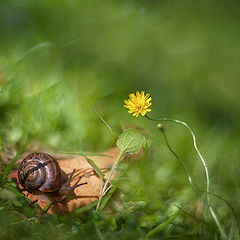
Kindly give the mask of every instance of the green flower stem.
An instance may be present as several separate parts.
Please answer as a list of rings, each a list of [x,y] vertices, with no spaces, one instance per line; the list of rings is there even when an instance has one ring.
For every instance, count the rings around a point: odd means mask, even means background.
[[[145,115],[146,118],[153,121],[168,121],[177,123],[182,125],[186,127],[192,136],[193,142],[194,147],[201,161],[205,171],[206,181],[206,188],[207,200],[209,208],[209,210],[220,232],[224,239],[226,239],[227,238],[225,233],[214,211],[211,206],[210,201],[209,193],[210,191],[210,185],[208,169],[206,163],[197,146],[196,139],[196,138],[192,130],[191,129],[185,122],[174,119],[166,118],[152,118],[147,115]],[[179,160],[178,156],[175,155],[175,152],[174,154]],[[191,177],[189,181],[191,182]],[[170,149],[171,151],[171,148]],[[184,165],[185,167],[185,164]]]
[[[196,186],[193,183],[191,176],[185,163],[172,148],[169,143],[166,135],[164,129],[161,129],[161,131],[162,133],[167,146],[170,151],[178,160],[182,165],[184,168],[188,177],[188,179],[194,190],[197,190]]]
[[[104,196],[106,193],[106,191],[105,191],[108,184],[112,176],[114,171],[117,166],[117,165],[122,157],[123,156],[123,152],[120,152],[117,159],[116,160],[112,167],[108,177],[103,187],[102,192]]]
[[[100,195],[96,209],[97,211],[100,205],[101,201],[101,200],[110,188],[110,187],[107,188],[109,182],[113,174],[113,173],[117,166],[119,162],[123,156],[124,153],[121,151],[118,156],[112,167],[108,177],[102,188],[101,187]]]

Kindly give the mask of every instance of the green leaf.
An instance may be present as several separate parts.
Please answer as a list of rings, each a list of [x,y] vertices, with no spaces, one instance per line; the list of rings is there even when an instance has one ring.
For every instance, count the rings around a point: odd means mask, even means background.
[[[100,169],[95,163],[94,161],[90,159],[86,156],[84,156],[85,158],[88,162],[93,168],[98,175],[99,175],[100,179],[103,179],[104,177],[104,175]]]
[[[4,189],[0,191],[0,199],[5,200],[12,200],[16,199],[16,198],[15,194],[10,191],[6,189]]]
[[[104,208],[108,201],[109,200],[116,189],[116,186],[113,186],[108,192],[107,194],[103,199],[99,208],[100,211]]]
[[[43,213],[46,213],[50,207],[52,203],[48,203],[45,207],[44,206]]]
[[[4,183],[4,187],[5,189],[10,191],[14,194],[15,194],[16,197],[21,197],[22,195],[22,194],[17,187],[18,186],[14,183],[9,183],[9,182],[5,184]]]
[[[117,141],[117,145],[118,147],[121,151],[123,153],[131,154],[135,154],[139,152],[140,151],[143,144],[143,138],[140,132],[134,129],[127,129],[120,135]]]
[[[16,207],[22,207],[22,204],[18,201],[17,200],[13,200],[13,205]]]

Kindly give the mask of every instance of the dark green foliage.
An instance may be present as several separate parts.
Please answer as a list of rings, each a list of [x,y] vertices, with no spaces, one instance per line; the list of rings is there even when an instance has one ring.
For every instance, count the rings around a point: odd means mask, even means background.
[[[144,239],[149,232],[164,223],[180,210],[181,214],[175,220],[153,235],[151,239],[222,239],[208,210],[205,193],[206,185],[204,170],[193,148],[191,138],[184,128],[172,123],[164,123],[164,128],[170,144],[185,163],[194,183],[202,192],[195,192],[189,183],[184,168],[169,151],[160,132],[156,128],[155,124],[142,117],[136,118],[129,115],[123,105],[123,99],[127,99],[130,93],[143,90],[150,93],[153,100],[152,111],[149,115],[153,117],[167,117],[179,119],[188,123],[196,135],[201,152],[206,160],[210,175],[210,191],[219,195],[228,201],[238,216],[240,207],[239,202],[240,195],[238,173],[240,168],[239,153],[240,116],[239,111],[240,71],[239,64],[240,42],[240,5],[238,0],[206,1],[173,0],[115,1],[86,1],[0,0],[0,169],[1,175],[0,198],[0,239]],[[7,152],[19,152],[27,139],[31,139],[29,149],[40,146],[59,152],[101,152],[113,146],[111,134],[93,109],[93,104],[97,111],[111,127],[116,137],[126,128],[137,127],[146,138],[145,147],[145,155],[136,161],[128,160],[119,164],[118,175],[113,184],[117,188],[102,211],[95,212],[96,202],[69,215],[59,216],[48,216],[30,205],[14,184],[5,179],[5,175],[11,167]],[[229,239],[238,239],[238,229],[231,210],[225,202],[212,194],[211,203]]]

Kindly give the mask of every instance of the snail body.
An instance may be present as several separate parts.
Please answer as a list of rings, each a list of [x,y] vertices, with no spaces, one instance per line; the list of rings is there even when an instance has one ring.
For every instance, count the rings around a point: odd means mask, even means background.
[[[33,194],[37,195],[44,196],[44,199],[48,202],[60,201],[65,198],[66,194],[71,190],[86,183],[79,184],[72,187],[70,187],[70,181],[75,171],[75,168],[68,179],[65,173],[61,170],[59,165],[57,161],[53,157],[48,154],[44,153],[32,153],[24,158],[19,167],[18,172],[18,176],[19,182],[25,190]]]

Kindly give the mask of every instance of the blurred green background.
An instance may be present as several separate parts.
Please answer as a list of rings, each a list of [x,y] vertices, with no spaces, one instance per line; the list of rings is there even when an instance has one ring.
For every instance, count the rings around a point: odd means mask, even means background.
[[[18,149],[29,135],[35,143],[56,151],[78,151],[101,152],[113,146],[111,135],[94,110],[93,105],[118,136],[126,127],[139,127],[152,144],[143,158],[136,161],[121,163],[119,180],[115,182],[119,190],[110,201],[109,210],[100,216],[93,213],[87,213],[85,222],[77,217],[72,223],[69,217],[44,219],[44,225],[37,223],[29,230],[31,223],[15,224],[11,233],[2,227],[0,238],[37,239],[34,230],[38,233],[39,239],[43,238],[42,228],[49,231],[49,239],[55,231],[53,226],[60,225],[57,239],[78,239],[79,235],[90,238],[123,239],[124,233],[134,239],[141,238],[154,227],[168,218],[176,209],[175,205],[184,208],[189,214],[183,214],[172,224],[168,226],[154,237],[183,236],[194,239],[218,239],[219,233],[205,206],[203,217],[207,223],[198,222],[194,216],[204,201],[204,195],[194,192],[188,182],[183,168],[167,149],[162,136],[156,129],[156,123],[148,121],[144,117],[135,118],[129,115],[123,107],[123,101],[130,93],[143,90],[152,95],[152,111],[149,115],[153,117],[170,117],[186,121],[195,132],[200,149],[207,162],[210,174],[211,191],[218,194],[231,203],[238,214],[240,209],[239,200],[240,195],[238,175],[240,167],[239,154],[240,114],[239,110],[240,72],[240,5],[239,1],[228,0],[216,1],[177,0],[93,1],[60,1],[0,0],[0,141],[2,153],[8,149]],[[165,129],[170,143],[186,163],[196,185],[201,189],[205,189],[204,170],[193,149],[190,135],[184,128],[171,123],[165,123]],[[236,235],[236,227],[231,212],[225,203],[217,198],[212,198],[213,204],[226,231],[233,229],[233,240]],[[3,207],[0,222],[3,227],[13,221],[11,217],[4,223],[7,212],[16,208],[2,200]],[[22,203],[25,207],[24,214],[29,217],[35,214],[29,210],[28,203]],[[1,162],[1,172],[7,163]],[[90,229],[89,237],[86,233]]]

